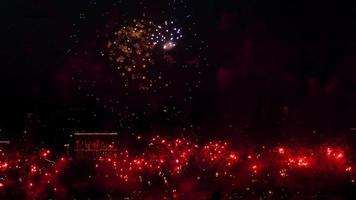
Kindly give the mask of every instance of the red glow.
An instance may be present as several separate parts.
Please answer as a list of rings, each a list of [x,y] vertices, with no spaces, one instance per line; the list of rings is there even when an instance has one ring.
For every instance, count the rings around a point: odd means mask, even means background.
[[[268,174],[273,179],[289,180],[295,178],[295,172],[303,172],[303,175],[312,177],[325,172],[342,176],[347,174],[353,182],[353,163],[343,148],[339,147],[321,147],[309,148],[303,147],[293,148],[284,146],[270,149],[265,147],[260,150],[243,149],[236,151],[230,147],[228,143],[221,141],[212,141],[202,145],[183,137],[174,139],[168,139],[157,136],[148,140],[147,147],[143,152],[132,155],[128,149],[119,150],[116,157],[110,156],[99,156],[94,166],[96,171],[108,181],[117,182],[117,184],[131,185],[150,184],[151,177],[160,177],[165,185],[169,185],[186,176],[195,176],[195,180],[200,181],[210,177],[225,183],[238,184],[247,171],[250,178],[258,179]],[[70,158],[60,157],[52,163],[43,157],[51,152],[47,150],[33,155],[23,155],[17,152],[13,154],[4,154],[0,159],[0,176],[5,177],[0,186],[3,187],[7,180],[11,181],[17,181],[24,186],[42,188],[45,183],[54,190],[59,190],[58,178],[63,172],[62,166],[66,166],[74,161]],[[12,173],[15,169],[19,175],[13,180],[8,174]],[[189,172],[193,168],[195,172]],[[89,178],[94,180],[95,176]]]

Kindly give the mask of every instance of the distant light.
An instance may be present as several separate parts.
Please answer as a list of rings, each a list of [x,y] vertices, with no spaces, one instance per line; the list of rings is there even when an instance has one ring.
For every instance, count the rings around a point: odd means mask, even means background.
[[[164,51],[165,50],[169,50],[173,49],[176,45],[174,42],[170,41],[166,42],[163,46]]]

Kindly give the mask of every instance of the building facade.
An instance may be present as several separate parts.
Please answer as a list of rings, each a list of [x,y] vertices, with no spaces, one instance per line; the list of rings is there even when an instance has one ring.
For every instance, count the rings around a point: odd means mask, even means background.
[[[109,157],[113,158],[117,157],[118,147],[118,133],[74,133],[74,142],[75,140],[74,149],[75,159],[95,160],[100,158],[101,157]]]

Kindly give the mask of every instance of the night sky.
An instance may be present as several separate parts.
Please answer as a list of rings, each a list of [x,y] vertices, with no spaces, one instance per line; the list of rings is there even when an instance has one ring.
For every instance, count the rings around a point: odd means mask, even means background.
[[[94,77],[99,82],[105,78],[92,76],[94,67],[105,67],[106,60],[92,56],[108,43],[106,39],[121,25],[141,16],[143,12],[153,19],[168,17],[159,12],[165,11],[167,1],[117,1],[68,1],[48,1],[44,0],[22,1],[2,1],[0,37],[1,43],[0,92],[0,126],[3,134],[13,137],[21,134],[26,125],[26,113],[36,113],[36,140],[65,140],[72,131],[116,131],[133,134],[139,132],[148,133],[162,131],[168,135],[183,132],[192,132],[200,137],[221,137],[267,139],[317,136],[334,138],[353,127],[356,114],[355,47],[356,13],[352,6],[338,2],[328,3],[324,1],[298,1],[294,3],[287,1],[272,1],[193,0],[185,1],[189,9],[177,9],[175,16],[183,29],[190,27],[206,45],[201,49],[193,45],[192,55],[206,60],[197,70],[203,72],[199,77],[186,75],[196,73],[177,70],[166,75],[173,81],[173,88],[154,94],[150,92],[130,91],[129,97],[122,97],[124,91],[113,86],[89,88],[80,82]],[[184,55],[183,45],[198,41],[187,34],[174,52],[178,57]],[[188,95],[179,83],[191,82],[199,79],[202,84]],[[125,99],[119,105],[107,106],[109,99]],[[119,82],[121,77],[111,72],[106,78]],[[174,106],[180,111],[170,111],[166,114],[162,105],[168,105],[168,111]],[[188,12],[196,24],[185,21]],[[145,108],[146,103],[158,102],[156,106]],[[140,117],[133,119],[127,116],[133,112]],[[188,96],[193,98],[188,102],[181,101]],[[78,75],[78,68],[84,70],[84,74]],[[111,71],[106,71],[99,75],[103,76]],[[129,107],[128,111],[122,111],[124,107]],[[149,5],[144,10],[141,5]],[[88,97],[88,92],[95,95]],[[172,95],[173,99],[165,98]],[[71,67],[75,62],[76,68]]]
[[[240,199],[355,199],[356,167],[356,58],[356,11],[352,3],[318,1],[194,0],[6,0],[1,2],[0,23],[0,193],[0,199]]]

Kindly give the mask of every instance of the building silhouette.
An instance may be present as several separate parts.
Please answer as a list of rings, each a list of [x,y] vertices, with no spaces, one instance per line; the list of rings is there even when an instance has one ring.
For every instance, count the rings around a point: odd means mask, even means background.
[[[76,159],[95,160],[100,158],[101,157],[109,157],[113,158],[117,157],[118,145],[118,133],[80,133],[76,132],[78,133],[74,133],[74,151],[75,157]]]

